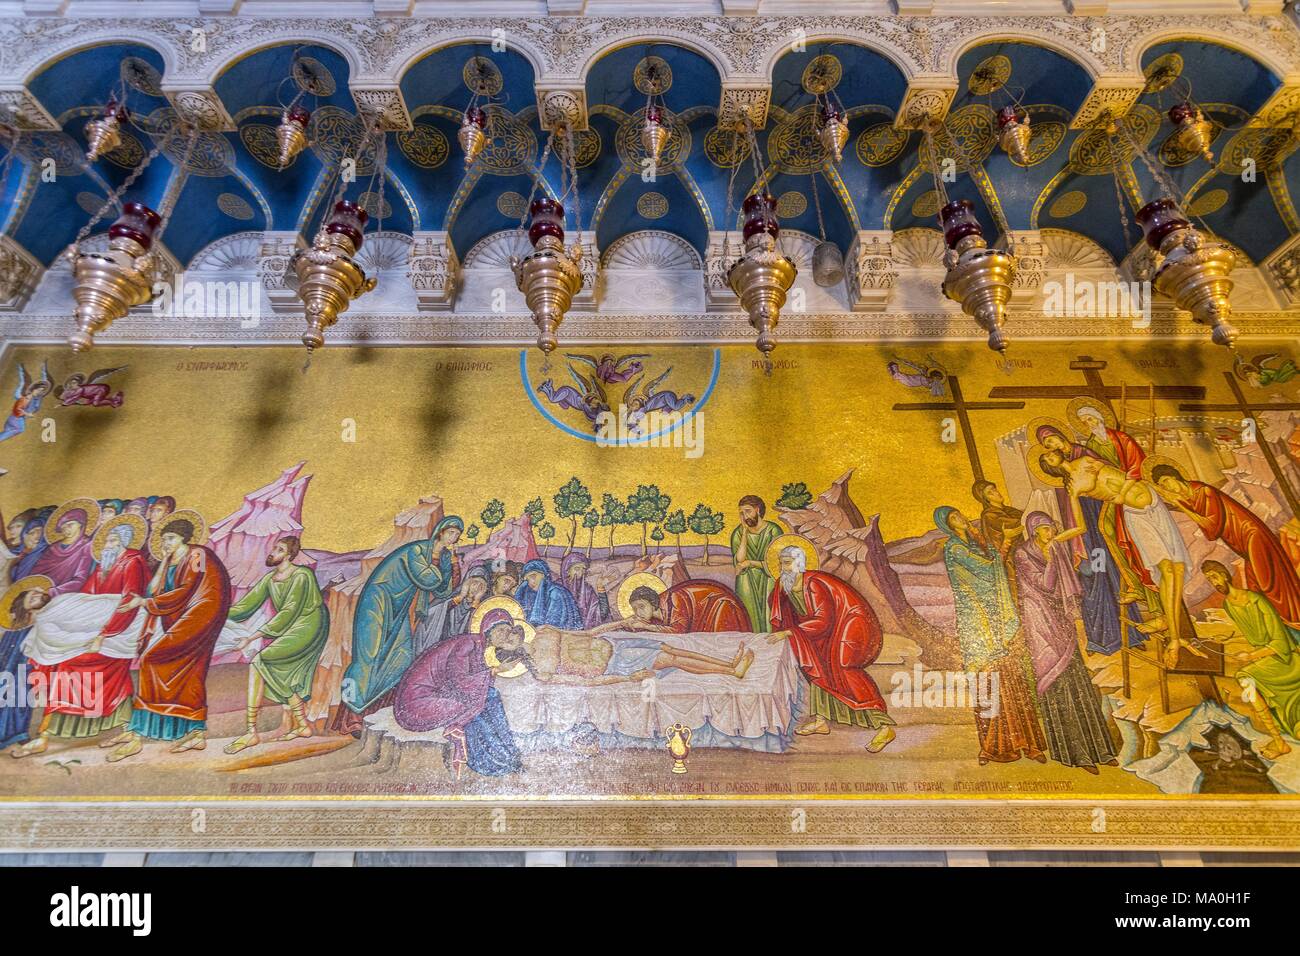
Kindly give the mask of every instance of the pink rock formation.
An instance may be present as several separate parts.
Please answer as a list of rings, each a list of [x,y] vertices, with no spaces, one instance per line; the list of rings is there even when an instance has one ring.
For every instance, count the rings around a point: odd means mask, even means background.
[[[303,536],[302,507],[311,475],[298,476],[306,462],[301,462],[285,470],[274,482],[246,495],[239,509],[212,525],[209,545],[223,562],[230,574],[233,598],[237,600],[247,593],[267,571],[265,559],[276,540],[285,535]],[[300,553],[296,562],[314,568],[315,562],[309,555]]]
[[[466,568],[484,562],[491,562],[498,559],[515,561],[523,563],[539,556],[532,532],[530,519],[526,514],[519,517],[508,519],[498,528],[493,531],[484,543],[468,550],[462,557],[462,566]]]

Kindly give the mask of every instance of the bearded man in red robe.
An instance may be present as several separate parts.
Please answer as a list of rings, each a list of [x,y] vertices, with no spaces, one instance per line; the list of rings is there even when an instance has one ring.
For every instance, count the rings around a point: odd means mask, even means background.
[[[198,533],[207,531],[199,514],[183,511],[167,518],[160,535],[163,558],[145,593],[122,604],[125,609],[143,607],[149,616],[141,639],[146,648],[139,658],[139,686],[134,700],[131,722],[125,734],[104,745],[116,747],[108,757],[110,763],[139,753],[143,747],[142,737],[175,742],[170,752],[177,753],[206,747],[206,678],[213,651],[231,603],[228,573],[214,551],[194,541]]]
[[[769,597],[770,625],[773,629],[769,642],[789,640],[800,669],[810,683],[809,713],[794,729],[800,735],[829,733],[832,722],[876,731],[866,750],[878,753],[895,738],[894,719],[888,715],[885,701],[865,668],[876,660],[882,646],[882,631],[874,610],[852,586],[830,574],[806,568],[807,556],[800,545],[788,545],[779,551],[780,580]]]
[[[139,608],[117,609],[85,652],[61,663],[47,666],[32,661],[31,671],[43,674],[50,694],[36,736],[11,754],[18,758],[45,753],[49,737],[88,738],[121,725],[131,716],[127,703],[133,693],[129,658],[107,656],[99,652],[105,640],[127,631],[139,613]],[[138,546],[144,543],[145,525],[142,519],[126,516],[109,520],[101,530],[100,555],[94,568],[81,587],[81,593],[121,595],[124,603],[145,593],[149,578],[147,562]],[[94,700],[72,689],[95,686]]]
[[[1243,559],[1247,590],[1261,592],[1289,626],[1300,628],[1300,580],[1278,538],[1259,517],[1231,496],[1208,484],[1187,478],[1173,465],[1160,464],[1151,469],[1151,478],[1165,498],[1193,520],[1208,540],[1220,540]]]
[[[735,592],[721,584],[704,580],[688,580],[668,588],[661,594],[647,586],[635,587],[627,600],[634,614],[627,618],[609,622],[592,629],[587,633],[595,634],[611,631],[649,631],[665,633],[751,632],[751,625],[747,611]]]

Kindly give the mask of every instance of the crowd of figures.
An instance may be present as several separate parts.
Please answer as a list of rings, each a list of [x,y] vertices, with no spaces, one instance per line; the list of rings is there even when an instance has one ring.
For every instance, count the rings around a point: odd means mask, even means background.
[[[994,719],[977,715],[981,762],[1047,758],[1095,772],[1098,765],[1115,763],[1119,745],[1109,732],[1100,695],[1092,681],[1082,653],[1111,656],[1124,646],[1143,650],[1155,638],[1163,667],[1210,673],[1224,641],[1240,635],[1252,648],[1225,655],[1239,665],[1235,675],[1245,692],[1233,699],[1270,739],[1261,752],[1270,761],[1290,751],[1300,720],[1300,583],[1295,556],[1262,518],[1218,487],[1187,477],[1187,467],[1147,449],[1119,425],[1108,405],[1083,397],[1069,402],[1066,419],[1039,418],[1028,424],[1027,463],[1030,472],[1054,490],[1055,515],[1012,507],[992,482],[979,480],[971,491],[981,510],[977,519],[946,505],[935,510],[935,524],[946,536],[944,559],[955,599],[957,636],[966,668],[997,674],[1002,706]],[[1238,557],[1234,570],[1215,560],[1203,561],[1199,570],[1222,598],[1222,609],[1209,608],[1210,620],[1230,625],[1214,634],[1194,628],[1184,597],[1193,568],[1188,545],[1173,513],[1186,514],[1197,535],[1222,544]]]
[[[412,732],[439,731],[450,745],[449,762],[489,776],[519,771],[522,764],[495,683],[527,674],[536,681],[588,686],[655,679],[671,672],[744,680],[756,655],[744,635],[788,646],[808,684],[807,707],[794,732],[823,735],[835,724],[872,730],[867,749],[876,753],[894,739],[893,721],[868,668],[883,642],[879,622],[867,601],[849,584],[818,569],[814,545],[766,518],[766,503],[752,495],[742,498],[731,542],[737,587],[691,577],[670,586],[641,560],[628,569],[592,573],[590,559],[573,550],[555,567],[542,557],[522,563],[498,559],[462,567],[462,519],[445,516],[426,537],[396,548],[370,572],[360,592],[352,621],[351,656],[329,732],[359,735],[368,716],[390,707],[399,725]],[[124,501],[83,498],[17,515],[6,526],[3,558],[8,587],[0,601],[0,668],[10,688],[40,687],[41,694],[10,694],[0,707],[0,743],[16,759],[46,752],[52,739],[95,739],[111,763],[131,758],[158,741],[172,754],[207,748],[208,670],[215,655],[235,651],[249,664],[246,729],[223,748],[230,755],[262,744],[257,715],[268,702],[284,707],[288,727],[278,741],[315,735],[304,709],[330,629],[329,612],[314,572],[296,561],[302,547],[298,536],[279,536],[265,557],[266,573],[241,597],[234,599],[229,573],[208,542],[209,527],[201,515],[162,496]],[[700,654],[672,635],[736,634],[735,652],[723,657]]]

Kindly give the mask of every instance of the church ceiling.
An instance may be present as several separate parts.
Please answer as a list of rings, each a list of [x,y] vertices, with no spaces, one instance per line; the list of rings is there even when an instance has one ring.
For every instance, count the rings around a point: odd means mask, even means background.
[[[519,226],[529,195],[560,192],[560,163],[553,153],[536,173],[543,142],[533,59],[485,41],[454,44],[408,60],[396,81],[412,126],[385,136],[386,174],[380,182],[373,149],[365,151],[348,55],[323,43],[273,43],[229,63],[210,85],[229,126],[201,133],[191,144],[181,135],[163,54],[142,43],[113,42],[72,52],[36,70],[24,85],[60,129],[24,132],[3,191],[3,230],[48,266],[145,155],[159,153],[125,194],[157,208],[170,188],[181,192],[163,242],[182,266],[214,241],[242,232],[275,230],[311,236],[338,181],[341,158],[356,158],[356,176],[346,189],[387,232],[446,231],[461,256],[490,234]],[[937,142],[940,153],[958,155],[959,176],[946,187],[951,197],[972,199],[988,235],[996,234],[998,212],[1013,230],[1050,229],[1081,233],[1121,261],[1140,236],[1133,220],[1138,193],[1154,199],[1156,177],[1172,182],[1204,225],[1258,263],[1300,229],[1292,196],[1300,171],[1293,130],[1262,125],[1257,116],[1284,81],[1276,72],[1244,52],[1203,40],[1164,40],[1140,52],[1147,85],[1130,110],[1131,128],[1156,159],[1153,170],[1129,149],[1115,178],[1104,137],[1073,122],[1094,87],[1094,69],[1044,44],[1003,41],[974,43],[956,58],[957,87]],[[588,128],[573,134],[580,189],[570,207],[603,250],[633,232],[652,228],[676,235],[703,255],[710,232],[736,226],[740,201],[755,181],[755,162],[744,139],[718,127],[724,82],[715,59],[678,41],[630,43],[592,59],[581,78]],[[895,126],[910,85],[896,58],[859,42],[811,41],[770,61],[767,123],[756,135],[765,180],[787,228],[827,237],[846,253],[857,231],[935,227],[938,197],[924,161],[923,135]],[[91,165],[84,163],[85,125],[117,88],[125,88],[131,116],[117,148]],[[1166,111],[1188,95],[1215,124],[1211,158],[1179,149]],[[816,136],[814,90],[828,91],[843,105],[851,134],[841,162],[832,162]],[[275,131],[282,109],[297,97],[312,111],[308,147],[283,170],[278,166]],[[638,131],[652,87],[666,108],[672,136],[653,175],[647,175]],[[1013,161],[997,144],[996,110],[1015,101],[1031,115],[1033,136],[1026,165]],[[456,134],[475,87],[482,89],[490,141],[481,158],[467,170]],[[99,233],[116,215],[110,209],[90,231]],[[51,158],[57,175],[49,182],[41,171]]]

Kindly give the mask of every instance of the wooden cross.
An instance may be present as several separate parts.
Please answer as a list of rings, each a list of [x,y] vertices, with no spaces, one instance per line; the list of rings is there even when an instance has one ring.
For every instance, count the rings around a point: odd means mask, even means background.
[[[1234,403],[1225,404],[1189,403],[1179,405],[1179,411],[1204,412],[1215,412],[1234,411],[1257,423],[1256,414],[1262,412],[1300,410],[1300,403],[1289,403],[1285,402],[1253,404],[1246,397],[1233,373],[1225,371],[1224,376],[1235,399]],[[1257,442],[1294,516],[1300,519],[1300,498],[1286,476],[1268,440],[1257,433]]]
[[[989,398],[1046,398],[1066,400],[1086,395],[1103,403],[1114,413],[1112,401],[1126,396],[1197,400],[1204,399],[1207,390],[1202,386],[1174,385],[1141,385],[1105,384],[1101,373],[1107,366],[1107,361],[1094,359],[1083,354],[1069,363],[1070,370],[1082,371],[1085,385],[996,386],[990,390]]]
[[[1023,409],[1026,404],[1022,401],[1005,401],[967,402],[964,398],[957,375],[951,375],[946,379],[952,397],[951,401],[942,401],[907,403],[897,403],[892,407],[896,411],[948,411],[955,412],[962,432],[973,475],[976,481],[984,479],[982,466],[969,415],[970,411]]]

